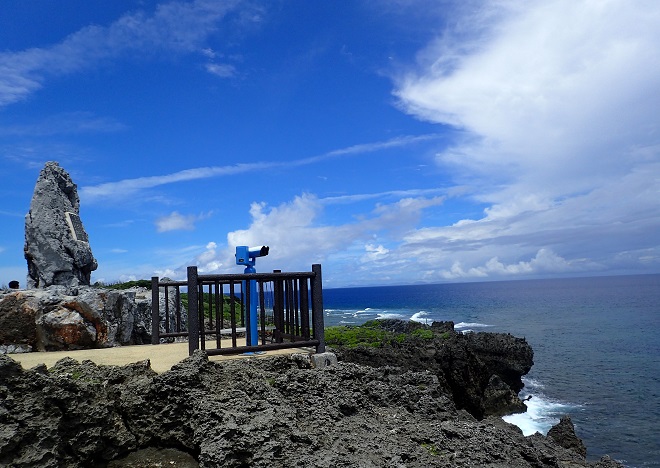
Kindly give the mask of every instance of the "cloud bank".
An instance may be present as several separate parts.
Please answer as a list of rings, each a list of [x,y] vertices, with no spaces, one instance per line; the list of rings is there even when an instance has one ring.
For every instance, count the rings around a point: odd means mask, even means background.
[[[489,205],[484,217],[444,227],[422,229],[406,237],[405,249],[432,249],[434,262],[445,254],[460,255],[462,265],[440,270],[440,276],[482,276],[500,273],[526,273],[554,271],[613,268],[620,256],[658,263],[658,241],[654,233],[659,229],[660,119],[657,112],[660,99],[660,55],[656,46],[660,40],[660,4],[648,1],[579,2],[556,0],[543,2],[500,2],[497,14],[478,9],[420,53],[418,67],[400,77],[395,93],[403,110],[419,118],[460,128],[465,132],[463,140],[437,155],[437,163],[453,172],[455,179],[477,187],[476,199]],[[483,26],[466,40],[464,27],[471,23]],[[539,266],[550,258],[555,258],[546,269]],[[500,266],[499,258],[506,258],[509,266]]]

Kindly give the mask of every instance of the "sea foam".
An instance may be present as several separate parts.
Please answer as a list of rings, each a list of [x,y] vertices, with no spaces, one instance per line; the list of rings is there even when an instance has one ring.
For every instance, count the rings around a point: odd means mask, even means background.
[[[405,316],[397,313],[378,313],[377,319],[381,320],[382,319],[401,319],[405,318]]]
[[[434,320],[425,317],[429,316],[429,313],[424,311],[420,311],[411,316],[409,320],[421,323],[428,324]]]
[[[524,384],[528,392],[520,395],[524,399],[529,395],[533,396],[530,400],[524,401],[528,412],[504,416],[503,420],[519,427],[525,436],[531,435],[537,432],[546,435],[550,428],[559,422],[559,418],[563,415],[569,413],[579,407],[580,405],[571,404],[562,402],[549,398],[542,393],[536,391],[543,389],[544,385],[536,379],[524,378]]]

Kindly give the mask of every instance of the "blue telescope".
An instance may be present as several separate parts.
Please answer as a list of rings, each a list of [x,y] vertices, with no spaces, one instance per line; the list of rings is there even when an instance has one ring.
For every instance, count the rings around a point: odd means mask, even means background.
[[[243,281],[243,288],[249,287],[250,304],[249,305],[249,312],[246,316],[246,344],[252,346],[258,345],[258,327],[257,323],[258,319],[257,309],[258,305],[258,298],[256,284],[255,280]],[[263,246],[251,247],[245,246],[236,246],[236,265],[246,265],[244,272],[245,274],[256,273],[255,265],[256,263],[256,258],[260,257],[267,256],[269,252],[269,246]]]
[[[236,246],[236,264],[241,265],[254,266],[256,262],[256,258],[259,257],[267,256],[269,252],[269,246],[258,246],[254,247],[240,246]]]

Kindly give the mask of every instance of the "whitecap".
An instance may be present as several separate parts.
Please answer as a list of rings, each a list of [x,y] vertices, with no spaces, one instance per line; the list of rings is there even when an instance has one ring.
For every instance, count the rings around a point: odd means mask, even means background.
[[[456,329],[471,328],[480,328],[489,327],[493,325],[481,324],[483,323],[464,322],[460,322],[454,325],[455,330]]]
[[[570,408],[575,408],[575,405],[568,404],[554,401],[546,397],[542,394],[534,394],[532,398],[525,402],[528,409],[526,413],[503,416],[503,420],[519,427],[525,436],[531,435],[537,432],[546,435],[550,428],[559,422],[559,416],[568,413]]]
[[[355,314],[372,314],[374,313],[371,308],[364,308],[366,309],[354,311]]]
[[[421,323],[428,324],[433,321],[431,320],[433,319],[425,318],[425,317],[429,315],[428,313],[424,311],[420,311],[411,316],[409,320]]]
[[[377,319],[379,320],[384,319],[400,319],[406,317],[402,315],[397,313],[378,313]]]
[[[535,393],[531,390],[537,389],[541,389],[545,388],[545,385],[538,380],[536,379],[525,376],[522,380],[526,389],[528,389],[528,393]]]

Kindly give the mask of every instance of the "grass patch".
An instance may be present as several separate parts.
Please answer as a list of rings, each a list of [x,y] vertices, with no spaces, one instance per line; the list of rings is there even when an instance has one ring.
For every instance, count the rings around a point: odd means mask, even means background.
[[[435,457],[441,456],[445,456],[446,452],[439,449],[435,444],[429,443],[422,443],[421,446],[426,449],[429,453],[431,455]]]
[[[438,337],[445,338],[449,338],[449,333],[435,334],[431,328],[422,325],[407,332],[403,332],[391,331],[384,328],[384,324],[377,320],[371,320],[359,326],[341,326],[327,327],[325,330],[325,340],[328,345],[333,346],[353,348],[359,346],[373,347],[394,346],[400,346],[410,341],[428,340],[432,340]]]
[[[430,329],[420,328],[416,329],[411,332],[411,336],[413,336],[421,338],[425,340],[429,340],[433,339],[435,335],[434,334]]]
[[[353,347],[362,346],[379,347],[386,343],[390,342],[395,338],[393,333],[388,332],[384,330],[369,327],[364,325],[359,327],[345,326],[341,326],[329,327],[325,329],[325,340],[327,344],[336,346]]]

